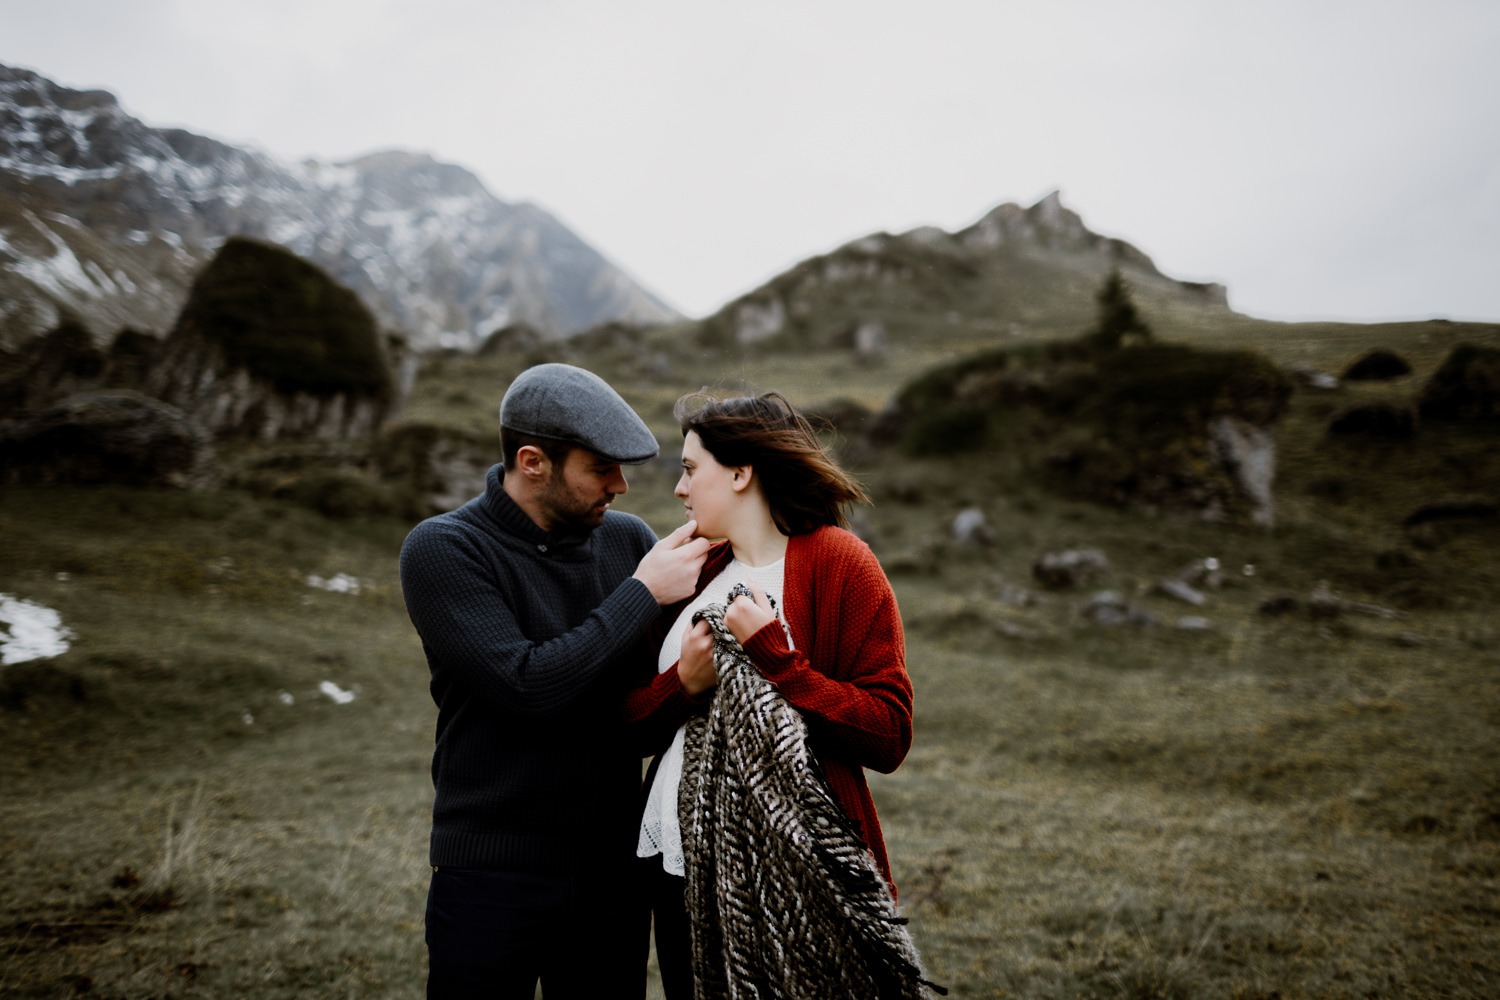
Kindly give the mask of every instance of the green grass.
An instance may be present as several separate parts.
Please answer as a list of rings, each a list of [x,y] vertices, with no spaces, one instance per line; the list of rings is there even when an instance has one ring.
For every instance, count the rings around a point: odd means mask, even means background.
[[[863,517],[901,600],[917,697],[916,746],[902,769],[871,779],[913,932],[934,977],[960,997],[1488,997],[1500,991],[1500,780],[1500,629],[1492,623],[1499,530],[1482,520],[1406,530],[1400,518],[1440,494],[1498,495],[1493,430],[1425,424],[1404,443],[1329,441],[1326,420],[1354,402],[1410,400],[1447,351],[1447,325],[1298,328],[1229,322],[1196,329],[1194,343],[1336,370],[1371,346],[1394,347],[1417,368],[1403,381],[1295,393],[1279,427],[1278,518],[1273,531],[1147,517],[1057,497],[1027,475],[1022,454],[986,453],[945,461],[857,451],[877,505]],[[432,708],[421,653],[400,603],[394,558],[409,518],[323,515],[291,495],[9,487],[0,491],[0,591],[56,607],[77,638],[64,656],[0,670],[0,995],[22,997],[405,997],[421,993]],[[896,341],[888,364],[869,368],[836,351],[738,358],[646,339],[665,367],[603,352],[599,365],[669,443],[671,400],[704,384],[779,388],[802,406],[847,397],[876,410],[919,371],[994,343],[993,335],[958,323],[925,341]],[[406,417],[491,435],[498,394],[525,359],[437,360],[424,371]],[[1046,592],[1029,575],[1040,552],[1095,545],[1111,559],[1106,586],[1156,617],[1156,627],[1101,629],[1079,616],[1088,592]],[[670,462],[634,470],[622,505],[664,532],[680,521]],[[1152,583],[1210,555],[1223,563],[1227,582],[1196,609],[1152,592]],[[1311,616],[1305,599],[1322,580],[1341,598],[1389,607],[1402,617]],[[992,547],[959,548],[948,537],[954,513],[979,505],[997,535]],[[343,572],[360,580],[359,594],[327,593],[305,581]],[[1258,608],[1277,595],[1297,598],[1299,611],[1272,618]],[[318,692],[325,679],[358,695],[340,706]],[[1173,627],[1185,613],[1210,619],[1206,632]],[[1160,338],[1169,338],[1174,319],[1146,314]]]

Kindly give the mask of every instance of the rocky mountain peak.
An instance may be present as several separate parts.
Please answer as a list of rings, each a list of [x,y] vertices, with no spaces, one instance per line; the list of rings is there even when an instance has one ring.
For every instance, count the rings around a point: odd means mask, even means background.
[[[0,349],[12,348],[70,318],[104,340],[125,326],[164,335],[184,302],[193,277],[231,236],[272,242],[312,262],[361,296],[383,328],[407,335],[415,346],[474,345],[496,329],[519,321],[558,337],[611,321],[653,323],[678,315],[537,206],[502,202],[471,171],[422,153],[388,149],[341,164],[288,163],[181,129],[156,129],[129,115],[107,91],[73,91],[26,69],[0,65]]]
[[[1015,203],[1005,203],[990,211],[971,226],[955,235],[961,242],[973,248],[995,248],[1012,241],[1021,241],[1079,248],[1102,239],[1087,228],[1078,214],[1064,205],[1060,190],[1054,190],[1027,208]]]
[[[31,70],[0,65],[0,95],[6,102],[21,107],[43,107],[51,105],[66,111],[84,112],[119,111],[119,106],[115,96],[104,90],[78,91],[58,85]]]
[[[408,199],[424,197],[487,197],[488,193],[477,176],[461,166],[440,162],[428,154],[397,150],[386,150],[368,154],[338,165],[335,169],[343,168],[355,172],[369,189],[394,197]]]

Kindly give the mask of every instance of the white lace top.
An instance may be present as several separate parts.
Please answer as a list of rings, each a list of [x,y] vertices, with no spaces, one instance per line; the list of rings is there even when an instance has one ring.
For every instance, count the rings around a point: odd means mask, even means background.
[[[637,847],[637,856],[645,858],[660,854],[664,870],[679,877],[685,874],[677,801],[683,763],[684,731],[680,726],[671,744],[662,754],[645,806]],[[662,672],[672,669],[680,658],[682,638],[690,628],[693,614],[700,608],[710,604],[724,604],[730,590],[738,583],[753,583],[774,600],[779,610],[784,583],[784,558],[764,566],[754,568],[734,558],[683,611],[666,635],[659,657],[658,670]]]

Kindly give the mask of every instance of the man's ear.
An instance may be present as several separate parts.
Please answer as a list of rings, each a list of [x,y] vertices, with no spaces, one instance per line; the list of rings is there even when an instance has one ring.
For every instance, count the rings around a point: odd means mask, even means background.
[[[550,477],[551,471],[551,460],[543,450],[533,445],[525,445],[517,449],[515,463],[517,472],[526,479],[533,481],[544,481]]]

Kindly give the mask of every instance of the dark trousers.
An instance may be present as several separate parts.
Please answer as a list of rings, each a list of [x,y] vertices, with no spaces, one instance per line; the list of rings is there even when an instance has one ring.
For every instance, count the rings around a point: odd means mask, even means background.
[[[432,873],[426,913],[426,939],[429,958],[428,997],[434,1000],[532,1000],[539,980],[545,1000],[640,1000],[644,997],[647,911],[633,872],[613,877],[597,875],[547,875],[485,870],[440,868]]]
[[[690,923],[685,908],[685,878],[667,873],[663,868],[660,855],[642,860],[643,870],[642,881],[650,901],[658,967],[666,1000],[693,1000],[694,988]]]

